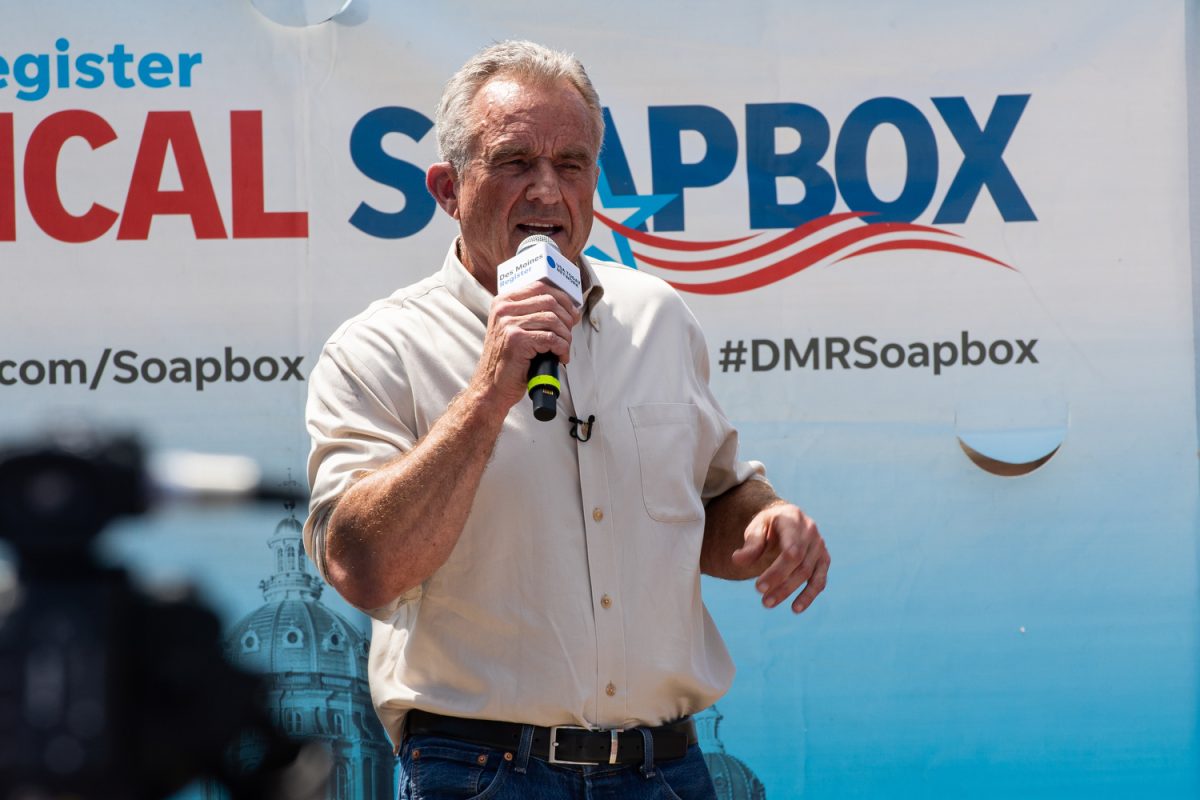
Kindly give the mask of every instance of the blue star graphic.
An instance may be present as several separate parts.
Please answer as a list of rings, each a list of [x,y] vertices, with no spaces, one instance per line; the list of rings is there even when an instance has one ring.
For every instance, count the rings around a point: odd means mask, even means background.
[[[677,197],[677,194],[617,195],[613,193],[603,168],[601,168],[597,189],[602,207],[606,209],[637,209],[634,213],[620,222],[628,227],[636,228],[642,225],[652,216]],[[610,261],[617,260],[632,268],[637,269],[637,264],[627,237],[614,231],[612,233],[619,258],[614,259],[595,245],[591,246],[584,252],[588,256]]]

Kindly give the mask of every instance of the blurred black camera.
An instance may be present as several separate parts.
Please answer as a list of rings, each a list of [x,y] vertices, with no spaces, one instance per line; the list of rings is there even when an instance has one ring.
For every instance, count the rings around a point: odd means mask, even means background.
[[[276,728],[261,703],[261,680],[225,662],[218,617],[193,599],[156,598],[134,588],[126,571],[98,563],[93,546],[104,527],[117,518],[139,515],[170,498],[234,501],[305,500],[293,493],[267,489],[248,460],[202,456],[167,459],[167,467],[150,465],[136,437],[85,432],[60,433],[34,443],[0,449],[0,537],[9,543],[18,569],[15,602],[6,617],[0,617],[0,800],[32,800],[67,796],[111,800],[165,798],[200,778],[222,785],[233,800],[324,797],[328,766],[321,748],[290,738]],[[234,749],[248,744],[262,756],[250,767],[231,757]]]

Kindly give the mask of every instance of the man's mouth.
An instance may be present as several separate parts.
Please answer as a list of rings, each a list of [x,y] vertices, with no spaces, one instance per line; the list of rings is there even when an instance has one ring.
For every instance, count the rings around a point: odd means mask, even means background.
[[[538,235],[553,236],[554,234],[562,232],[563,228],[561,225],[530,223],[516,225],[519,231],[526,235]]]

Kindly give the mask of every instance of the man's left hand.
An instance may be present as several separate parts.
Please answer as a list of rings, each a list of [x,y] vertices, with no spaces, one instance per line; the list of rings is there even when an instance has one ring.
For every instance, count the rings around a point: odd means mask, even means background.
[[[797,506],[781,501],[758,512],[745,529],[743,545],[731,555],[733,562],[741,567],[749,566],[772,554],[775,558],[756,580],[756,587],[763,597],[763,604],[770,609],[777,606],[803,586],[803,591],[792,601],[792,611],[802,613],[824,589],[831,560],[828,551],[815,523]]]

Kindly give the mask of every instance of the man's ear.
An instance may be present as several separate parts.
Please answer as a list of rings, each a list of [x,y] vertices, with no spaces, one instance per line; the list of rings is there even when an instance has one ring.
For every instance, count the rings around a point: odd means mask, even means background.
[[[440,207],[453,218],[458,219],[457,177],[454,169],[448,161],[432,164],[428,169],[426,175],[426,185],[428,190]]]

